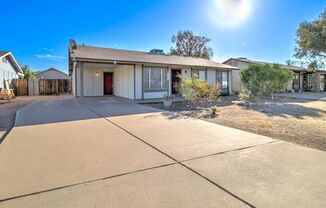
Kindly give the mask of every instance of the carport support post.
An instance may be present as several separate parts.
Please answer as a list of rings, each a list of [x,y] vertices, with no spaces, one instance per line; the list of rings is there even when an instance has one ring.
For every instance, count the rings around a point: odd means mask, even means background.
[[[168,86],[168,94],[169,96],[172,95],[172,87],[171,89],[172,83],[172,71],[170,66],[168,66],[168,78],[167,82]]]
[[[84,93],[83,87],[84,85],[84,80],[83,76],[84,72],[83,74],[84,70],[84,64],[82,61],[80,64],[80,96],[83,97]]]
[[[232,89],[233,91],[232,86],[232,70],[229,70],[228,73],[228,84],[229,94],[232,95]]]

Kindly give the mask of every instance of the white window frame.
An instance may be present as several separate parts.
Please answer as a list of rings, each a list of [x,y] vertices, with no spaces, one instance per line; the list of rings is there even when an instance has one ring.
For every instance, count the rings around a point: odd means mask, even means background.
[[[216,73],[216,82],[220,84],[221,84],[221,89],[228,89],[229,87],[230,82],[229,84],[229,78],[230,74],[229,76],[229,71],[221,71],[217,70]],[[221,83],[218,79],[218,73],[221,73],[221,80],[222,78]],[[223,80],[223,73],[226,73],[226,80]],[[226,81],[226,87],[223,87],[223,81]]]
[[[308,86],[312,86],[312,74],[308,74],[307,77]]]
[[[2,62],[4,63],[8,63],[8,61],[6,57],[2,57]]]
[[[149,70],[148,79],[148,88],[145,88],[144,84],[143,87],[144,85],[144,91],[166,91],[168,89],[168,85],[167,83],[165,88],[164,86],[163,73],[164,70],[167,70],[167,68],[163,67],[152,67],[144,66],[143,69],[143,77],[144,75],[145,69],[148,69]],[[161,77],[161,88],[152,88],[151,85],[151,70],[154,69],[160,69]],[[167,78],[166,78],[165,82],[166,81],[169,79]],[[168,70],[167,72],[167,77],[168,77]]]
[[[203,80],[207,80],[207,74],[206,69],[191,69],[191,77],[193,77],[194,73],[192,72],[197,71],[198,71],[198,77],[196,78]],[[200,78],[200,73],[201,71],[204,72],[205,76],[205,78],[203,79]]]

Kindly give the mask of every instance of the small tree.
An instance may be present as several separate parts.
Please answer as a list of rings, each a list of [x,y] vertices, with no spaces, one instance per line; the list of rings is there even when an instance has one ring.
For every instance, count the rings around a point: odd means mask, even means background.
[[[194,35],[192,31],[186,30],[184,31],[179,31],[177,35],[173,35],[171,39],[172,43],[176,45],[170,49],[170,54],[175,55],[190,57],[196,57],[200,58],[211,59],[213,56],[213,49],[207,45],[209,44],[210,40],[211,39],[201,36]]]
[[[26,79],[35,79],[37,77],[37,73],[30,70],[28,65],[25,65],[21,67],[21,68],[23,72],[25,80]]]
[[[181,80],[177,87],[178,90],[183,97],[188,100],[199,106],[205,106],[209,105],[218,98],[221,85],[218,83],[214,84],[210,84],[208,81],[199,79],[198,76],[194,75],[194,76],[190,78],[185,77],[181,77],[180,76]]]
[[[292,77],[292,72],[288,70],[283,69],[280,65],[250,65],[248,69],[241,71],[240,78],[241,76],[241,82],[245,89],[245,91],[241,94],[240,98],[247,101],[256,98],[254,97],[267,96],[272,96],[272,99],[274,93],[280,92],[285,89],[287,84],[291,81]]]
[[[313,69],[317,69],[325,66],[326,62],[326,34],[325,30],[326,26],[326,8],[318,18],[310,22],[305,21],[300,24],[297,33],[296,44],[297,42],[295,57],[300,59],[304,59],[309,61],[309,68]]]

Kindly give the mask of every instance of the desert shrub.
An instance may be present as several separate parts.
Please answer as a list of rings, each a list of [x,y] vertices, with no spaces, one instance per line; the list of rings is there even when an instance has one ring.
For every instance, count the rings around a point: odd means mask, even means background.
[[[240,93],[239,96],[240,100],[246,102],[254,102],[255,100],[255,96],[249,91],[244,91]]]
[[[206,106],[217,99],[219,95],[221,86],[219,83],[211,84],[208,81],[199,79],[196,75],[190,78],[185,77],[181,77],[180,76],[181,80],[177,87],[179,93],[186,99],[200,106]]]
[[[218,111],[219,111],[217,107],[215,106],[211,108],[211,116],[213,117],[217,116]]]
[[[273,64],[275,65],[249,65],[248,69],[242,70],[240,74],[241,82],[245,89],[240,98],[251,99],[255,97],[266,96],[273,96],[274,93],[281,92],[285,90],[288,83],[292,78],[292,72],[284,69],[279,65]]]

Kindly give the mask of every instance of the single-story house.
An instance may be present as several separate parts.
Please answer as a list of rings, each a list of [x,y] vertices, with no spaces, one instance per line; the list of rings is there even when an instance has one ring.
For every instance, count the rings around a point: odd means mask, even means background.
[[[68,80],[70,79],[69,75],[57,69],[52,67],[53,68],[51,68],[38,72],[38,78],[41,79],[64,79]]]
[[[74,40],[70,40],[69,45],[69,75],[72,76],[73,94],[76,96],[96,96],[113,95],[136,100],[162,98],[166,95],[177,94],[174,88],[174,84],[179,81],[177,74],[180,74],[185,77],[189,77],[195,74],[201,79],[204,79],[211,83],[220,82],[224,88],[232,92],[231,82],[232,72],[235,67],[204,59],[169,55],[164,54],[162,50],[153,49],[149,52],[145,52],[88,46],[81,45],[77,45]]]
[[[289,70],[293,72],[293,77],[292,81],[288,85],[286,91],[296,91],[294,92],[311,91],[318,92],[322,91],[326,91],[326,71],[321,70],[317,71],[311,71],[306,68],[289,65],[280,64],[282,68]],[[264,65],[267,64],[271,65],[272,63],[252,60],[245,58],[231,58],[226,61],[222,63],[225,64],[236,67],[232,73],[232,88],[234,92],[242,91],[242,88],[240,80],[240,70],[247,69],[249,65],[254,64]]]
[[[7,80],[8,80],[10,86],[13,87],[12,79],[13,80],[14,79],[23,78],[24,76],[23,72],[21,68],[17,62],[13,55],[10,51],[0,51],[0,92],[4,87],[4,81]]]

